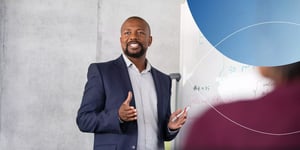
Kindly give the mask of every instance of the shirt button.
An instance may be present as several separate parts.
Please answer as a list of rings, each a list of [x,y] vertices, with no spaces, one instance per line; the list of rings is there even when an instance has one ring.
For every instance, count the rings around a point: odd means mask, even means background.
[[[135,149],[136,148],[134,144],[132,147],[132,149]]]

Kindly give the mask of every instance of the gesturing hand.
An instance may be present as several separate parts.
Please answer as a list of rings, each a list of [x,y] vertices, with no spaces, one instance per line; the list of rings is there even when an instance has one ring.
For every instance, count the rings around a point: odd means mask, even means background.
[[[129,105],[132,99],[132,92],[130,91],[129,90],[128,95],[126,99],[120,107],[119,110],[119,116],[122,121],[133,121],[137,119],[137,113],[136,109],[132,106]]]
[[[185,123],[187,118],[187,114],[186,110],[184,110],[178,109],[178,110],[171,114],[170,119],[168,124],[168,128],[172,130],[176,130],[181,128],[184,124]],[[179,117],[177,118],[176,116],[182,112],[183,114]]]

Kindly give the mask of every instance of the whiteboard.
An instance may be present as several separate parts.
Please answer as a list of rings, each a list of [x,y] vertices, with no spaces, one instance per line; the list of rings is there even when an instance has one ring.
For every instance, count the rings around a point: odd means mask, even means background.
[[[181,16],[180,63],[181,80],[178,89],[177,107],[182,109],[190,104],[191,108],[188,114],[188,120],[181,132],[181,139],[187,129],[194,119],[202,114],[205,110],[218,104],[236,101],[241,99],[245,100],[257,98],[267,93],[272,90],[273,86],[272,82],[259,74],[257,67],[240,63],[230,59],[223,55],[208,42],[197,26],[193,19],[186,2],[181,5]]]

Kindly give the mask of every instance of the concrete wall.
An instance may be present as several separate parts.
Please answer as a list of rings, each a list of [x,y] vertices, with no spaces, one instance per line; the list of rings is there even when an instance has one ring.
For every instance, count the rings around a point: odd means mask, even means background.
[[[97,0],[63,0],[59,1],[47,0],[4,0],[1,4],[4,11],[5,19],[2,23],[4,37],[1,62],[3,65],[1,72],[2,76],[1,93],[1,117],[0,150],[48,150],[59,149],[63,150],[86,149],[92,149],[92,136],[80,133],[78,130],[75,122],[76,112],[79,105],[86,76],[87,65],[91,62],[95,61],[96,52],[97,30]]]
[[[75,122],[76,115],[81,99],[86,78],[87,67],[91,62],[108,60],[119,56],[121,52],[119,41],[121,23],[129,16],[138,15],[147,19],[152,28],[153,44],[149,49],[149,59],[152,64],[166,73],[179,72],[179,45],[180,1],[168,0],[128,0],[124,1],[116,0],[62,0],[58,1],[48,0],[0,0],[0,101],[0,150],[52,150],[56,149],[67,150],[92,150],[93,134],[81,133],[78,129]]]
[[[3,85],[2,78],[3,70],[2,72],[3,61],[2,63],[3,57],[3,48],[4,44],[3,40],[4,34],[3,35],[4,27],[4,0],[0,0],[0,134],[1,132],[1,105],[2,93],[2,89]]]

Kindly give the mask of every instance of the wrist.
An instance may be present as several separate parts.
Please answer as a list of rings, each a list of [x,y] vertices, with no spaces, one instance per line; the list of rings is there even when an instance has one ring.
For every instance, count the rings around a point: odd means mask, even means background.
[[[118,120],[119,118],[119,123],[121,123],[121,124],[125,122],[119,117]]]

